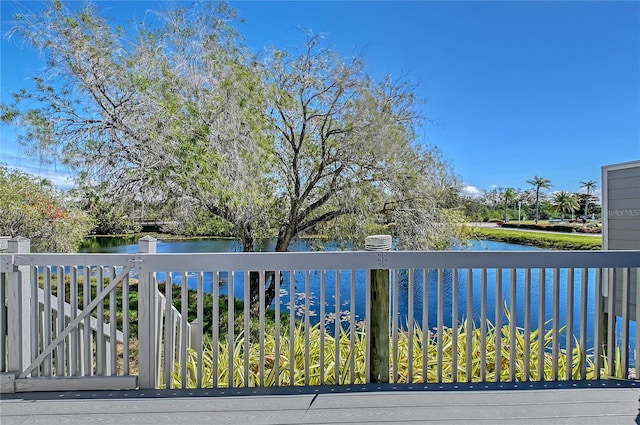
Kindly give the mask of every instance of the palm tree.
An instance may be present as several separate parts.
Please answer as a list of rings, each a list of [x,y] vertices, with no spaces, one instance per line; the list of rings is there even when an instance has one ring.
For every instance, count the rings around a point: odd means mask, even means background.
[[[589,201],[591,194],[591,190],[596,188],[596,182],[591,180],[587,181],[580,182],[580,188],[585,188],[586,190],[586,195],[584,211],[584,216],[585,220],[587,218]]]
[[[564,218],[564,213],[573,213],[579,209],[579,203],[575,195],[569,192],[565,191],[562,191],[554,193],[552,201],[554,205],[558,210],[561,214],[563,220]]]
[[[538,224],[539,216],[539,199],[540,189],[543,188],[548,189],[552,187],[550,180],[540,177],[536,175],[533,179],[525,181],[529,184],[535,187],[536,191],[536,204],[535,223]]]
[[[507,188],[503,191],[502,196],[504,200],[504,221],[506,222],[508,218],[507,216],[507,212],[508,204],[513,201],[516,197],[517,193],[515,189],[513,188]]]

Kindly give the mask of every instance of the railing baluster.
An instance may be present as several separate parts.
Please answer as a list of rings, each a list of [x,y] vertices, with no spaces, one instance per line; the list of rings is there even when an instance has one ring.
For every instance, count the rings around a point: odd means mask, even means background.
[[[173,284],[171,271],[166,273],[165,290],[165,304],[164,308],[165,312],[164,356],[164,382],[167,389],[173,388],[173,384],[172,375],[175,361],[174,350],[173,314],[172,305],[172,286]]]
[[[43,333],[44,339],[43,350],[51,344],[52,340],[52,319],[53,315],[51,303],[52,291],[51,275],[52,271],[50,266],[45,266],[44,285],[44,326]],[[52,376],[52,370],[53,364],[52,355],[48,355],[44,362],[43,373],[46,378]]]
[[[123,279],[122,294],[122,316],[123,350],[123,375],[130,375],[130,349],[129,345],[130,333],[129,310],[129,295],[130,283],[129,274]]]
[[[475,327],[473,315],[473,269],[469,268],[467,271],[467,292],[466,305],[467,309],[466,314],[466,325],[465,329],[466,337],[466,382],[472,382],[473,372],[473,335]]]
[[[229,389],[235,387],[235,363],[234,359],[235,341],[235,300],[234,296],[235,276],[235,271],[228,271],[228,298],[227,302],[228,308],[227,320],[228,362],[229,367],[228,384]]]
[[[392,316],[392,340],[393,354],[392,358],[393,364],[393,378],[390,382],[398,383],[399,377],[398,365],[399,361],[399,351],[398,347],[399,331],[399,295],[400,269],[395,269],[393,275],[393,283],[392,281],[393,291]]]
[[[555,268],[553,272],[554,279],[553,280],[553,300],[552,347],[552,380],[558,380],[558,367],[560,338],[559,331],[560,314],[559,310],[560,288],[560,268]]]
[[[438,383],[443,382],[443,339],[444,317],[444,270],[440,268],[437,271],[438,296],[437,301],[437,345],[437,371]]]
[[[408,269],[408,316],[407,320],[408,336],[408,368],[407,383],[412,383],[414,380],[413,361],[414,341],[414,269]]]
[[[510,312],[510,321],[509,325],[510,333],[509,338],[510,342],[509,349],[510,356],[509,361],[510,370],[509,371],[509,380],[512,382],[516,380],[516,339],[518,311],[517,302],[517,269],[513,268],[511,270],[511,282],[510,305],[511,303]]]
[[[96,359],[97,363],[96,368],[96,374],[99,376],[104,376],[106,369],[106,344],[104,332],[102,326],[98,326],[96,333]],[[97,294],[101,293],[104,288],[104,266],[98,266],[98,272],[96,290]],[[97,304],[97,317],[102,319],[104,316],[104,299]]]
[[[620,350],[621,352],[621,370],[624,376],[619,376],[619,378],[628,379],[629,359],[629,312],[630,274],[630,270],[627,268],[622,268],[622,314],[621,318],[622,322],[622,338]]]
[[[603,365],[602,335],[603,317],[603,311],[604,303],[602,298],[603,292],[603,279],[606,269],[598,268],[596,271],[596,286],[594,296],[594,309],[595,313],[594,324],[594,360],[595,368],[594,379],[600,379],[601,373],[601,369]]]
[[[495,382],[501,382],[502,362],[502,336],[501,332],[502,324],[502,287],[503,269],[496,269],[495,305],[495,323],[494,327],[495,335],[495,349],[494,353],[495,369]]]
[[[422,269],[423,283],[423,314],[422,318],[423,336],[423,377],[423,383],[428,383],[429,351],[430,341],[429,318],[429,286],[428,269]]]
[[[243,329],[244,345],[244,386],[249,388],[249,381],[250,367],[249,362],[250,340],[250,287],[251,283],[249,270],[244,272],[244,294],[243,313],[244,325]]]
[[[564,379],[569,380],[573,378],[574,358],[573,353],[574,325],[573,315],[574,317],[574,279],[575,269],[569,267],[568,271],[567,294],[567,318],[565,346],[566,360],[566,374]]]
[[[163,336],[165,332],[165,324],[164,305],[165,299],[159,289],[156,273],[150,273],[148,277],[150,285],[150,292],[156,291],[153,295],[149,294],[150,302],[155,302],[155,321],[152,326],[155,330],[155,347],[150,348],[155,352],[155,373],[156,377],[154,387],[158,387],[161,386],[164,375],[163,371],[164,367],[162,359],[164,355],[163,344]]]
[[[181,383],[182,389],[187,389],[187,366],[189,362],[188,359],[188,345],[189,333],[187,329],[188,321],[188,306],[189,302],[188,291],[188,273],[183,271],[181,282],[181,313],[180,311],[181,319],[180,321],[181,329],[180,354],[179,359],[181,374]]]
[[[609,271],[607,307],[607,324],[606,322],[607,339],[606,343],[607,347],[606,353],[609,376],[615,376],[615,332],[616,328],[615,323],[616,319],[615,312],[615,304],[617,281],[617,268],[610,268]]]
[[[40,339],[42,335],[40,332],[40,305],[38,293],[39,293],[38,267],[31,267],[31,302],[30,306],[31,310],[31,361],[35,360],[39,354]],[[1,321],[4,330],[0,327],[0,342],[2,345],[0,348],[0,362],[2,365],[0,371],[5,371],[5,363],[6,359],[5,354],[5,339],[6,331],[6,320]],[[0,290],[6,290],[6,278],[4,274],[1,274],[4,281],[0,282]],[[6,293],[0,295],[0,305],[4,308]],[[34,377],[40,376],[40,366],[30,374]],[[1,317],[6,317],[6,310],[0,311]]]
[[[0,316],[3,320],[0,320],[0,373],[7,372],[7,360],[6,362],[7,355],[6,351],[7,343],[7,324],[5,319],[7,316],[7,279],[5,272],[0,272]],[[35,334],[34,329],[37,329],[37,321],[33,321],[33,316],[34,308],[33,310],[34,297],[32,295],[31,314],[32,314],[31,323],[31,336]],[[37,288],[37,280],[32,280],[32,293],[33,294],[33,288]],[[32,339],[31,350],[32,348],[31,359],[33,361],[33,351],[34,347]]]
[[[310,270],[305,270],[304,279],[305,296],[304,303],[304,378],[304,385],[308,387],[310,376],[310,331],[310,300],[311,296],[310,289]]]
[[[281,299],[280,289],[281,283],[281,272],[277,270],[274,275],[272,284],[274,285],[275,291],[275,336],[274,334],[275,342],[275,355],[274,370],[275,386],[280,386],[280,366],[281,352],[280,354],[281,346],[281,317],[280,319],[281,309],[280,305]]]
[[[261,387],[264,387],[265,359],[265,301],[265,287],[266,283],[265,280],[266,276],[264,270],[259,273],[259,345],[259,382]]]
[[[320,340],[319,367],[320,365],[319,374],[320,385],[325,385],[325,352],[324,354],[325,347],[326,319],[325,315],[326,313],[325,309],[326,305],[326,270],[320,270],[320,286],[319,309],[319,314],[320,318],[319,322],[320,336],[319,334]]]
[[[110,292],[109,297],[109,346],[111,350],[110,355],[110,359],[108,371],[108,375],[115,376],[117,372],[118,347],[117,336],[117,287]],[[116,270],[113,266],[109,268],[109,277],[110,283],[116,276]]]
[[[369,384],[372,382],[371,354],[371,335],[372,331],[371,324],[371,314],[372,306],[371,293],[372,289],[371,276],[372,272],[368,271],[365,274],[365,335],[364,333],[365,341],[365,383]]]
[[[589,269],[583,267],[581,275],[581,282],[580,321],[580,379],[586,379],[587,365],[587,317],[588,303],[589,283],[588,279],[589,275]],[[599,326],[599,324],[595,321],[594,326],[596,330]],[[594,340],[594,349],[597,345],[597,340]],[[595,364],[597,365],[597,360]]]
[[[544,372],[545,374],[545,353],[546,321],[545,314],[546,292],[546,270],[542,267],[539,271],[539,295],[538,328],[538,381],[544,381],[545,379]]]
[[[91,328],[90,323],[91,315],[87,315],[83,321],[83,330],[82,334],[83,342],[82,352],[84,353],[83,368],[83,376],[91,376],[93,371],[93,347],[91,341]],[[90,303],[92,298],[91,293],[91,267],[87,265],[84,269],[83,296],[83,312]],[[45,301],[46,299],[46,293],[45,295]]]
[[[56,293],[57,299],[56,324],[56,337],[61,334],[65,327],[65,316],[64,312],[65,302],[65,282],[64,267],[60,266],[57,266],[57,284]],[[55,362],[56,376],[61,377],[65,376],[65,364],[64,341],[62,341],[56,348]]]
[[[290,290],[289,294],[290,298],[289,302],[290,304],[289,311],[290,309],[289,326],[289,358],[290,384],[291,386],[295,385],[295,316],[296,312],[295,305],[295,295],[296,282],[295,271],[289,270],[290,281]],[[336,295],[336,330],[339,325],[339,294]],[[336,363],[336,378],[337,376],[338,366]]]
[[[530,351],[531,347],[531,288],[532,284],[531,277],[531,269],[527,268],[525,271],[525,284],[524,307],[524,329],[523,333],[524,345],[524,381],[531,381],[531,355]]]
[[[212,281],[212,298],[213,296],[212,305],[212,355],[213,359],[212,372],[212,388],[219,388],[219,353],[220,347],[219,343],[220,321],[220,297],[219,293],[220,283],[220,271],[217,270],[213,272]]]
[[[452,363],[451,368],[452,382],[458,382],[458,329],[459,325],[458,316],[458,296],[459,284],[458,277],[459,269],[452,269],[452,313],[451,317],[452,347]]]
[[[191,340],[191,347],[195,349],[196,353],[196,382],[197,388],[202,388],[203,372],[203,350],[204,318],[204,272],[200,271],[197,273],[196,292],[196,323],[191,325],[196,327],[197,329],[196,341]]]
[[[355,348],[356,328],[356,270],[352,268],[351,272],[350,283],[350,320],[350,358],[350,383],[352,386],[355,382],[355,362],[356,352]]]
[[[9,342],[8,341],[7,319],[8,311],[7,305],[8,301],[7,295],[8,291],[7,287],[9,278],[8,278],[6,273],[0,271],[0,316],[3,320],[0,320],[0,373],[4,373],[8,371],[7,350]],[[38,327],[37,322],[33,318],[34,311],[33,307],[34,301],[38,300],[32,296],[31,299],[31,334],[33,339],[34,331]],[[38,288],[37,284],[38,280],[32,280],[33,283],[31,289],[33,295],[33,288]],[[31,361],[34,358],[33,351],[35,347],[32,341],[31,348]]]
[[[481,382],[485,382],[487,369],[486,367],[487,359],[487,269],[482,267],[481,286],[481,316],[480,329],[481,333],[480,364],[480,378]]]

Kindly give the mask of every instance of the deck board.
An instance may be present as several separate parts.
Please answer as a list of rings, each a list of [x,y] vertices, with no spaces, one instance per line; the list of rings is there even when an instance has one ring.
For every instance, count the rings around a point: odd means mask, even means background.
[[[2,425],[65,424],[193,424],[368,424],[479,424],[626,424],[637,423],[640,406],[640,388],[636,387],[478,390],[462,389],[452,391],[382,391],[264,395],[224,395],[206,396],[180,391],[153,396],[141,395],[141,392],[86,394],[28,394],[5,396],[0,401],[0,417]]]

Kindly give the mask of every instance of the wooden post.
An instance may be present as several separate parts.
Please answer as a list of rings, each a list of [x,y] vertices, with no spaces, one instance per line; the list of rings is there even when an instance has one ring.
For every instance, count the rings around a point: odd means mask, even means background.
[[[144,270],[144,259],[140,256],[137,260],[137,269],[139,280],[138,289],[139,293],[138,316],[138,325],[139,353],[138,357],[139,367],[139,377],[138,381],[139,389],[155,389],[157,383],[158,377],[156,361],[156,308],[157,284],[153,273]],[[156,253],[157,240],[150,236],[146,236],[139,240],[138,247],[139,254],[151,254]]]
[[[371,383],[389,383],[389,350],[390,288],[390,275],[388,269],[381,268],[370,270],[371,286],[370,298],[371,302],[370,321],[370,356],[369,375]],[[391,236],[384,235],[366,237],[366,249],[370,251],[388,251],[391,247]],[[380,265],[385,266],[385,252],[380,252]]]

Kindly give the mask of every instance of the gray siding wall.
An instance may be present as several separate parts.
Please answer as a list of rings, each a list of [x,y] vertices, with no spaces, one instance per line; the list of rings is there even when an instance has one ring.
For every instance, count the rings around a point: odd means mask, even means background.
[[[603,245],[605,249],[614,250],[640,250],[640,161],[632,163],[607,166],[602,169],[603,206]],[[630,318],[635,321],[636,293],[638,282],[638,269],[632,269],[630,275],[629,301],[630,307]],[[622,315],[623,287],[622,270],[616,270],[615,285],[616,315]]]

